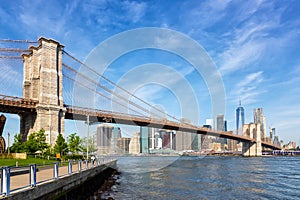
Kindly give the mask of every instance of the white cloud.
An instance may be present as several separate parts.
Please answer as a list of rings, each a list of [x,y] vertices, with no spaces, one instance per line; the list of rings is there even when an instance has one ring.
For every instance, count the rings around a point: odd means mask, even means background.
[[[242,82],[238,83],[238,87],[243,87],[248,85],[254,82],[255,84],[255,85],[263,81],[262,75],[263,73],[262,71],[258,71],[258,72],[253,73],[246,76],[246,77]],[[254,85],[253,83],[252,85]]]
[[[261,84],[264,80],[262,71],[258,71],[247,75],[245,78],[243,78],[241,82],[237,83],[231,92],[231,95],[230,95],[232,103],[236,105],[237,103],[237,99],[241,99],[244,105],[247,105],[255,103],[259,101],[260,99],[259,97],[261,94],[266,92],[266,90],[260,88],[260,82]]]
[[[250,41],[244,44],[234,44],[230,46],[228,50],[227,50],[221,55],[222,59],[222,63],[220,68],[220,72],[224,75],[228,74],[228,73],[245,67],[251,63],[258,60],[263,52],[264,47],[264,43],[263,43],[256,41]]]
[[[128,11],[127,16],[129,18],[131,18],[134,23],[138,22],[144,15],[147,7],[147,4],[144,2],[128,1],[124,1],[123,4],[124,9],[126,9]]]
[[[236,15],[231,23],[236,23],[240,25],[224,34],[225,40],[223,44],[228,44],[218,58],[219,68],[223,75],[227,75],[241,69],[248,67],[254,66],[263,59],[265,55],[271,51],[277,51],[274,48],[274,41],[277,45],[283,45],[290,41],[291,33],[285,32],[279,37],[271,33],[279,30],[282,28],[281,15],[285,9],[280,9],[275,13],[272,12],[274,5],[271,3],[262,3],[262,1],[250,1],[242,4],[239,10],[233,15]],[[264,13],[268,11],[269,15]],[[255,12],[261,12],[258,14]]]
[[[212,25],[219,21],[219,20],[223,18],[226,13],[225,11],[227,7],[230,2],[230,0],[214,0],[216,1],[211,1],[199,2],[198,6],[194,4],[194,8],[190,11],[191,17],[190,19],[191,21],[187,23],[194,23],[199,25],[204,28]]]

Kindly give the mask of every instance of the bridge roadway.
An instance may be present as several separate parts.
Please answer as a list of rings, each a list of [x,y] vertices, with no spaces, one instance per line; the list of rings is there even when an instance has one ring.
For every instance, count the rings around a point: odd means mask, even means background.
[[[114,123],[131,125],[140,126],[147,126],[157,128],[167,129],[172,130],[179,130],[181,131],[212,136],[217,136],[223,138],[231,139],[243,142],[256,142],[256,140],[245,136],[235,134],[231,131],[226,132],[222,131],[211,130],[206,128],[184,123],[179,123],[175,122],[165,119],[152,118],[143,116],[100,110],[91,109],[87,108],[65,105],[67,110],[65,114],[65,119],[78,120],[86,121],[88,115],[90,122],[99,122]],[[0,112],[10,113],[17,114],[25,112],[35,112],[35,109],[38,104],[38,101],[16,97],[8,96],[0,94]],[[280,150],[281,148],[271,143],[265,142],[267,141],[262,141],[262,146],[276,150],[276,149]]]

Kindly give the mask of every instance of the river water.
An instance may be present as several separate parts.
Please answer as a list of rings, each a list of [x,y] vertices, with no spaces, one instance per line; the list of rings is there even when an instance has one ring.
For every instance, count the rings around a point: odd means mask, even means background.
[[[118,169],[121,173],[118,177],[117,182],[107,194],[113,198],[122,200],[127,199],[196,199],[194,200],[203,199],[300,199],[300,157],[262,157],[254,158],[234,157],[229,157],[205,156],[207,157],[122,157],[118,159]]]

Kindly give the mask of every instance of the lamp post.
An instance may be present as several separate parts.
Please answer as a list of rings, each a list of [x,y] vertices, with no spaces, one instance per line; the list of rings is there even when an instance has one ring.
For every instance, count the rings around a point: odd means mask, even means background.
[[[89,152],[89,146],[88,142],[89,138],[89,127],[90,123],[89,118],[89,114],[87,117],[87,145],[86,143],[87,147],[87,158],[88,160]]]
[[[7,146],[8,152],[8,156],[10,153],[10,133],[8,131],[8,148]]]

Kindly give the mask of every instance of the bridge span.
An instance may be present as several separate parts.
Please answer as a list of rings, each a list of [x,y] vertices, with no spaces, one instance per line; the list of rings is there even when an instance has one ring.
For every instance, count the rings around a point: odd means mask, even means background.
[[[28,135],[43,128],[47,135],[47,140],[51,145],[55,144],[58,133],[64,134],[64,120],[66,119],[86,121],[89,117],[89,121],[113,123],[141,126],[147,126],[172,130],[176,130],[231,139],[243,142],[243,152],[245,156],[261,156],[261,146],[274,149],[280,149],[280,147],[262,140],[260,135],[260,131],[256,125],[245,126],[245,133],[242,135],[235,134],[231,131],[226,132],[213,130],[186,123],[172,121],[165,118],[154,117],[150,117],[148,110],[137,104],[131,101],[126,102],[136,109],[134,110],[130,109],[137,115],[88,108],[78,107],[74,105],[65,105],[63,97],[63,78],[73,79],[69,75],[63,74],[63,68],[67,70],[71,73],[82,78],[91,85],[101,88],[107,93],[115,96],[123,101],[127,99],[120,95],[113,93],[113,91],[79,72],[63,62],[62,55],[65,54],[70,59],[87,68],[90,72],[95,74],[105,80],[109,83],[134,97],[144,104],[153,107],[143,100],[137,97],[98,73],[63,50],[64,46],[54,40],[41,37],[38,41],[39,46],[32,46],[28,49],[21,51],[23,53],[20,57],[23,61],[23,71],[24,75],[23,86],[23,97],[16,97],[8,96],[4,94],[0,95],[0,112],[18,114],[20,117],[20,133],[25,141]],[[83,84],[82,86],[96,93],[109,100],[114,101],[111,97],[94,90],[88,86]],[[164,112],[163,114],[178,121],[176,118]],[[118,101],[121,106],[127,106]],[[20,52],[17,48],[16,52]],[[143,115],[142,112],[148,115]]]
[[[160,119],[142,116],[108,111],[67,105],[63,105],[66,107],[65,119],[86,121],[88,116],[90,122],[98,122],[113,123],[130,125],[137,126],[146,126],[150,127],[166,129],[171,130],[179,130],[181,131],[212,136],[215,136],[223,138],[236,140],[242,142],[247,142],[254,143],[257,141],[253,138],[248,138],[250,137],[235,134],[231,131],[223,132],[225,131],[219,131],[184,123],[179,123],[165,119]],[[1,95],[0,93],[0,112],[17,114],[27,112],[36,112],[35,108],[38,104],[38,101],[17,97]],[[262,140],[262,146],[268,148],[277,149],[281,149],[281,148],[271,143],[266,142]]]

